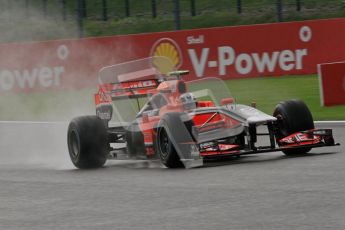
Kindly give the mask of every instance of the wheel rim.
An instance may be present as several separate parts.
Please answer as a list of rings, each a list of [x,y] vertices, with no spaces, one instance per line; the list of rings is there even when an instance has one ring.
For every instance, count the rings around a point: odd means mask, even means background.
[[[164,128],[160,130],[159,135],[159,151],[162,158],[165,159],[168,155],[170,151],[170,142],[169,138],[165,129]]]
[[[70,143],[70,153],[73,158],[77,158],[79,156],[80,152],[80,145],[79,138],[76,132],[74,130],[70,133],[69,137]]]

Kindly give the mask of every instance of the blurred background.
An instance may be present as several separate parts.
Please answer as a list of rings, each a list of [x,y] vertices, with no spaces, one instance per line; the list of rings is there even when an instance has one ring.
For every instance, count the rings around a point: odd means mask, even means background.
[[[314,19],[339,18],[345,18],[345,0],[0,0],[0,37],[2,61],[0,68],[2,83],[6,84],[14,79],[9,79],[7,69],[19,69],[29,77],[26,64],[32,68],[39,66],[45,66],[48,58],[36,51],[29,51],[31,56],[30,60],[20,53],[23,49],[22,44],[14,44],[15,52],[8,43],[25,43],[35,41],[40,41],[133,34],[201,28],[295,21]],[[255,101],[260,109],[271,114],[275,106],[280,101],[298,97],[306,102],[317,120],[344,120],[345,106],[323,107],[320,103],[320,91],[317,73],[303,75],[293,76],[281,76],[274,78],[264,77],[249,79],[228,80],[227,83],[239,103],[250,104]],[[0,120],[39,120],[66,121],[75,116],[95,113],[93,95],[97,89],[96,85],[92,88],[57,90],[30,92],[2,91],[0,98]],[[80,56],[77,65],[72,65],[71,69],[66,69],[66,73],[79,68],[85,68],[79,63],[86,57]],[[42,63],[29,63],[34,56],[40,59]],[[342,37],[345,30],[331,36]],[[89,55],[93,55],[97,62],[99,57],[91,51]],[[81,50],[76,49],[75,56]],[[316,44],[321,47],[326,44]],[[97,78],[97,73],[91,77]],[[44,46],[41,51],[48,49]],[[57,56],[54,50],[53,55]]]
[[[0,0],[0,42],[4,43],[11,42],[31,41],[98,36],[102,36],[140,33],[211,27],[265,23],[341,17],[345,17],[345,0]]]

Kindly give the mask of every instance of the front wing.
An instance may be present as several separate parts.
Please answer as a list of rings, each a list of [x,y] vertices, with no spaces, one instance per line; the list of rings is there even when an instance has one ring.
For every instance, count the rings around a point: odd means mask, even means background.
[[[304,148],[306,149],[313,148],[339,145],[339,143],[335,143],[333,137],[331,129],[315,129],[311,130],[298,132],[283,138],[277,141],[277,145],[273,146],[266,146],[250,147],[249,145],[243,146],[228,144],[221,143],[216,140],[204,143],[198,144],[200,156],[204,158],[213,158],[244,155],[255,154],[267,152],[282,151],[289,149],[300,149]]]

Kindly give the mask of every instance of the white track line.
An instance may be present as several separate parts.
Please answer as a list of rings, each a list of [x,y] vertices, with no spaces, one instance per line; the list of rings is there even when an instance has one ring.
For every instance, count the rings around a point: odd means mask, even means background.
[[[69,122],[65,121],[0,121],[0,124],[66,124]]]
[[[318,124],[345,124],[345,121],[316,121],[313,123]]]

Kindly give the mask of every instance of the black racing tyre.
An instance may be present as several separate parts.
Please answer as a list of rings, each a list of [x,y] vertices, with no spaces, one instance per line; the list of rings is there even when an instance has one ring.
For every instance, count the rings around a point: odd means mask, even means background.
[[[127,151],[130,158],[131,157],[135,157],[139,155],[143,155],[143,157],[146,153],[146,151],[144,143],[144,138],[143,134],[140,129],[138,124],[136,123],[131,123],[133,124],[129,125],[127,129],[125,134]]]
[[[96,116],[82,116],[73,119],[70,123],[68,129],[67,140],[68,144],[69,154],[73,164],[78,168],[82,169],[97,168],[102,167],[105,163],[107,159],[109,152],[109,147],[107,131],[102,120]]]
[[[191,131],[194,124],[192,120],[190,119],[182,121],[181,117],[183,116],[186,117],[186,114],[175,112],[177,113],[169,113],[164,115],[160,121],[155,143],[155,149],[161,160],[164,165],[169,168],[179,168],[184,167],[183,163],[181,162],[180,157],[177,151],[177,147],[183,154],[187,154],[191,151],[190,146],[191,145],[185,144],[194,142],[194,138],[192,136]]]
[[[273,116],[277,118],[278,129],[276,133],[276,137],[278,140],[296,132],[313,129],[315,128],[312,115],[306,104],[303,101],[294,99],[295,100],[290,100],[279,103],[276,107],[274,111]],[[310,151],[310,148],[297,148],[295,149],[291,149],[283,150],[284,155],[297,155],[304,154]]]

